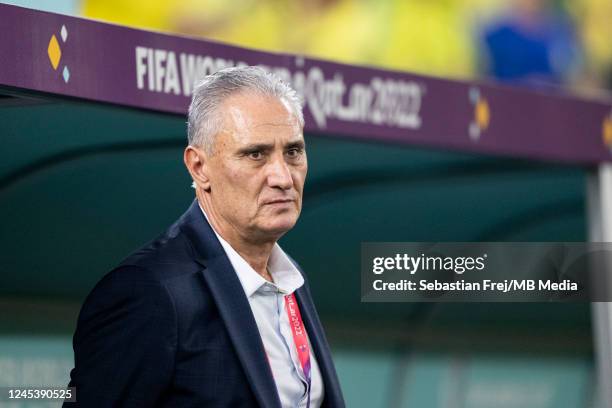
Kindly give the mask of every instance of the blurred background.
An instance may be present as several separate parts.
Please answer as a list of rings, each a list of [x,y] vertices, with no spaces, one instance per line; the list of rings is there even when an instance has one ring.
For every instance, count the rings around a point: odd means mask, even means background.
[[[308,271],[319,311],[329,336],[348,407],[596,407],[591,306],[585,304],[360,304],[359,267],[361,241],[586,241],[588,236],[585,168],[367,143],[307,134],[310,166],[302,219],[281,244]],[[12,154],[0,167],[0,212],[3,226],[0,238],[0,385],[64,385],[72,364],[71,339],[80,305],[97,280],[131,251],[160,232],[186,209],[194,195],[179,156],[186,140],[183,117],[73,101],[0,109],[3,137]],[[262,50],[300,54],[346,63],[372,66],[455,79],[496,81],[539,91],[561,89],[584,96],[608,97],[612,84],[612,0],[313,0],[309,1],[253,0],[188,0],[177,2],[154,0],[32,0],[7,3],[142,28],[209,39]],[[34,158],[48,163],[20,176],[13,171]],[[141,147],[105,149],[99,143],[118,143],[129,138]],[[127,225],[134,225],[131,234],[116,235]]]
[[[612,86],[612,53],[609,48],[612,35],[612,3],[608,0],[321,0],[295,1],[269,0],[187,0],[176,2],[161,0],[13,0],[3,2],[117,23],[128,26],[205,38],[262,50],[300,54],[352,64],[369,65],[430,75],[464,79],[482,78],[540,86],[563,84],[581,92],[597,93]]]

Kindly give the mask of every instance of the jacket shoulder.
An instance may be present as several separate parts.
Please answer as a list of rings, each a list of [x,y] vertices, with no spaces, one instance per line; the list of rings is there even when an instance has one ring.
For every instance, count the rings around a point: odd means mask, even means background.
[[[165,232],[133,252],[120,262],[118,266],[106,275],[121,274],[127,279],[147,280],[160,282],[186,274],[194,273],[200,270],[201,266],[196,261],[196,256],[189,240],[178,225],[173,225]]]

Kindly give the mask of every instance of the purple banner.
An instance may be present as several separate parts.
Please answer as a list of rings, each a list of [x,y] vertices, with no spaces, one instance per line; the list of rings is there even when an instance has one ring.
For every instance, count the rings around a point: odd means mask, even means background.
[[[612,159],[612,101],[589,101],[571,97],[532,92],[487,84],[444,80],[405,73],[340,64],[297,56],[256,51],[207,41],[139,30],[72,17],[0,4],[0,85],[177,114],[185,115],[194,83],[203,76],[225,67],[236,65],[261,65],[290,82],[303,97],[307,131],[344,137],[490,154],[582,164],[594,164]]]

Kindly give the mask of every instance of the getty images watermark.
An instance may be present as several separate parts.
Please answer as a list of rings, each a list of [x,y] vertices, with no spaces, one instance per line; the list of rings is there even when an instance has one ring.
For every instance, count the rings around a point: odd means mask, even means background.
[[[418,301],[449,302],[531,302],[554,301],[612,301],[612,243],[505,243],[495,242],[456,243],[363,243],[361,251],[362,297],[363,302],[414,302]]]

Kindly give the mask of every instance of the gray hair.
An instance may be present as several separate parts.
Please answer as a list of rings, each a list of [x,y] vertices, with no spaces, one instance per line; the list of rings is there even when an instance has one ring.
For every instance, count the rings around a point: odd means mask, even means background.
[[[242,92],[253,92],[266,96],[276,97],[287,104],[298,120],[299,124],[303,127],[304,121],[300,99],[295,90],[275,75],[267,72],[262,68],[255,66],[247,66],[243,67],[234,67],[223,69],[205,77],[195,87],[188,113],[187,131],[189,145],[203,147],[207,153],[212,154],[215,136],[223,127],[222,118],[218,110],[226,98],[234,94]]]

